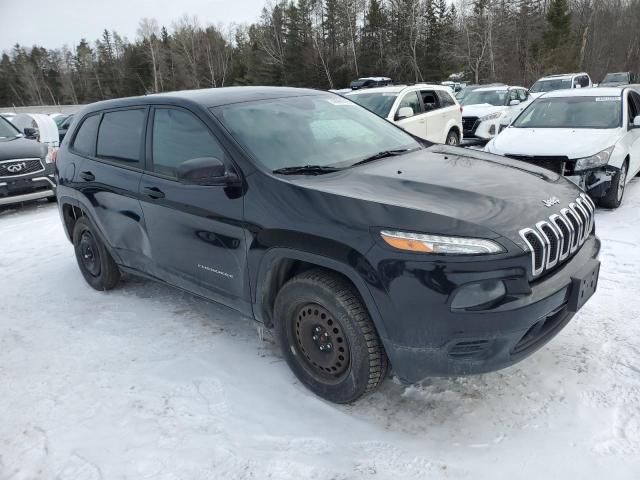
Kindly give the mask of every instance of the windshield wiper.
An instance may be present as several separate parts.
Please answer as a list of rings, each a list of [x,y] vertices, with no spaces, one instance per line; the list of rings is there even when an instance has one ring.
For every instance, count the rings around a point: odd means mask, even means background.
[[[308,175],[317,175],[334,172],[341,170],[341,168],[329,166],[315,165],[307,165],[303,166],[296,166],[280,168],[272,171],[276,174],[291,175],[299,174]]]
[[[374,161],[380,159],[401,155],[411,150],[409,149],[398,149],[394,150],[390,150],[382,151],[370,156],[351,165],[351,167],[360,165]]]

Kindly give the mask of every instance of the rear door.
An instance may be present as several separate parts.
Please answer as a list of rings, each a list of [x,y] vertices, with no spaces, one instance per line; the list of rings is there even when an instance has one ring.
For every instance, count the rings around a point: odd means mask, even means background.
[[[448,132],[452,125],[458,126],[459,134],[460,136],[462,133],[461,112],[460,107],[453,98],[451,94],[443,90],[434,91],[437,95],[439,102],[440,108],[437,112],[442,122],[441,133],[438,137],[434,136],[433,138],[438,138],[438,142],[445,143]],[[428,119],[428,129],[431,129],[431,124]]]
[[[158,106],[151,109],[147,145],[147,166],[140,185],[142,206],[151,246],[151,254],[155,275],[172,284],[243,311],[248,311],[249,297],[246,264],[246,243],[242,224],[243,208],[243,196],[237,187],[194,185],[178,181],[177,170],[184,161],[205,157],[216,157],[226,163],[229,169],[234,169],[229,157],[216,137],[198,116],[188,110],[171,106]]]
[[[427,139],[427,123],[424,114],[422,104],[417,91],[412,91],[404,94],[400,100],[395,115],[395,123],[412,134],[424,139]],[[398,116],[398,112],[404,107],[409,107],[413,110],[413,115],[407,118],[400,119]]]
[[[634,177],[640,170],[640,128],[633,128],[634,117],[640,115],[640,94],[628,89],[628,102],[627,115],[628,131],[627,135],[629,138],[629,153],[630,159],[628,180]]]
[[[80,126],[69,151],[76,155],[84,158],[76,164],[76,174],[79,192],[86,198],[85,207],[107,242],[111,246],[123,265],[145,271],[146,262],[145,251],[148,243],[143,223],[141,206],[138,197],[139,185],[142,175],[144,143],[144,134],[147,111],[147,107],[130,107],[108,111],[87,117]]]

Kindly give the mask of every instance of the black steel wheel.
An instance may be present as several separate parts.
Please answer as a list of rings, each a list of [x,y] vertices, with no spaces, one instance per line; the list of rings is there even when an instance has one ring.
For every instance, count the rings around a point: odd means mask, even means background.
[[[103,291],[113,289],[120,279],[120,273],[118,267],[101,240],[96,234],[91,224],[86,217],[81,217],[76,222],[73,232],[73,242],[77,262],[80,270],[87,283],[95,289]]]
[[[328,381],[339,380],[348,370],[350,359],[350,350],[343,329],[340,324],[327,309],[315,303],[308,303],[301,306],[295,315],[295,322],[291,322],[292,334],[296,341],[295,346],[298,350],[300,357],[311,374]]]
[[[339,274],[323,269],[315,269],[303,273],[291,279],[279,291],[274,308],[275,332],[288,365],[303,384],[319,396],[336,403],[349,403],[375,389],[385,378],[389,366],[384,348],[366,308],[359,295],[351,283]]]

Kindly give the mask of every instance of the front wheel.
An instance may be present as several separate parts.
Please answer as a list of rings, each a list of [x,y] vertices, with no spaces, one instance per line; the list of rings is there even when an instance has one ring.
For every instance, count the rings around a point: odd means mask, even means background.
[[[627,170],[627,163],[625,162],[617,173],[613,176],[610,187],[606,195],[599,200],[599,205],[605,208],[610,208],[614,209],[619,207],[622,201],[626,184]]]
[[[327,400],[337,403],[351,403],[376,388],[386,376],[388,365],[386,354],[370,317],[358,294],[350,283],[337,274],[321,269],[315,269],[296,276],[283,286],[276,299],[274,313],[276,334],[289,367],[301,382],[314,393]]]
[[[460,141],[458,133],[454,130],[453,129],[449,131],[449,132],[446,139],[446,145],[456,146],[459,145]]]

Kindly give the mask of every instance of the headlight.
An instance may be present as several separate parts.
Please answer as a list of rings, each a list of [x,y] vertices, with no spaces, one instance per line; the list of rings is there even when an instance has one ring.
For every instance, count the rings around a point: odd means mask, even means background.
[[[574,170],[576,171],[589,169],[601,166],[608,164],[611,154],[616,147],[612,146],[592,156],[579,159],[576,162]]]
[[[481,122],[493,120],[500,118],[502,116],[502,112],[497,112],[492,114],[491,114],[480,118],[479,121]]]
[[[383,240],[389,245],[399,250],[423,253],[440,254],[471,255],[477,255],[501,253],[505,251],[502,246],[491,240],[471,238],[443,236],[424,234],[384,230],[380,232]]]

